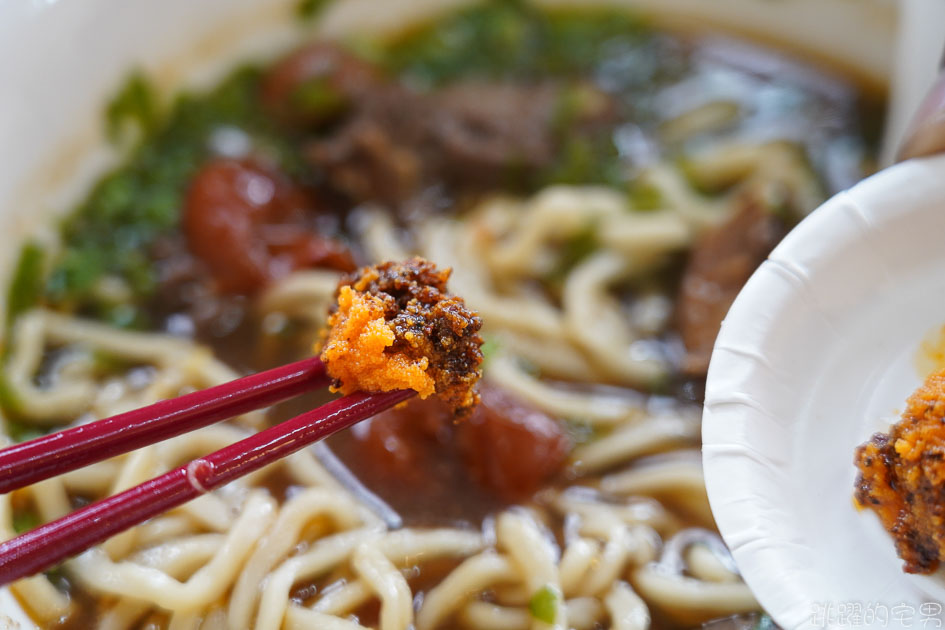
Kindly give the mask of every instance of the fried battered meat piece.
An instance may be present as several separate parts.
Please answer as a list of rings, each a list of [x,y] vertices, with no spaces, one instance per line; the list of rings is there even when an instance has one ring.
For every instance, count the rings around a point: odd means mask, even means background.
[[[859,507],[873,509],[895,540],[897,552],[904,562],[904,570],[909,573],[933,573],[945,554],[945,369],[929,376],[925,382],[907,401],[907,407],[900,421],[893,425],[888,433],[878,433],[856,450],[855,463],[860,471],[855,485],[855,499]]]
[[[431,263],[419,257],[401,263],[389,262],[366,268],[340,282],[337,293],[337,306],[328,318],[329,330],[321,355],[334,382],[333,388],[346,394],[355,391],[388,391],[396,389],[415,389],[422,399],[435,394],[447,403],[458,417],[464,417],[479,403],[479,397],[474,387],[481,376],[481,319],[466,306],[462,298],[448,294],[445,286],[452,271],[438,269]]]

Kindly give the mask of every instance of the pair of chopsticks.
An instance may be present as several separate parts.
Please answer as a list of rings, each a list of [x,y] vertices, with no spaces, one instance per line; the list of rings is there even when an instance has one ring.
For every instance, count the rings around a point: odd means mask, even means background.
[[[91,504],[0,544],[0,585],[38,573],[118,533],[295,452],[411,397],[413,390],[400,390],[376,394],[357,392],[318,407],[120,493]],[[327,386],[331,382],[320,359],[314,357],[94,422],[54,433],[0,450],[0,494],[257,409]]]

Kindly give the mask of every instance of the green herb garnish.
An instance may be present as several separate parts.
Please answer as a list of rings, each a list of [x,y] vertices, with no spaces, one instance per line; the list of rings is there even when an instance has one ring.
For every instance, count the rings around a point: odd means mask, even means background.
[[[549,585],[545,585],[536,592],[529,601],[528,607],[532,617],[550,625],[554,623],[556,616],[558,600],[559,597],[555,589]]]
[[[584,77],[594,73],[598,66],[624,47],[638,47],[652,39],[651,32],[625,10],[602,10],[591,12],[573,10],[545,11],[520,0],[492,0],[484,2],[412,31],[391,46],[385,62],[392,71],[401,73],[416,84],[434,86],[463,77],[477,76],[498,79],[535,79],[544,75]]]
[[[15,532],[19,534],[36,528],[40,523],[40,519],[36,513],[30,510],[23,510],[21,511],[15,511],[13,517],[13,527]]]
[[[666,200],[661,190],[656,186],[652,184],[639,182],[631,186],[629,197],[630,202],[634,210],[643,211],[649,211],[663,209],[666,207]]]
[[[485,366],[494,358],[501,348],[500,342],[494,337],[488,336],[484,336],[484,341],[481,347],[481,351],[483,355],[483,366]]]
[[[44,251],[37,243],[29,242],[22,248],[8,292],[7,301],[6,323],[9,328],[19,315],[37,305],[42,299],[44,288]]]
[[[556,265],[544,279],[545,283],[554,287],[560,287],[568,274],[574,267],[583,261],[600,248],[600,242],[597,235],[597,228],[595,224],[590,223],[558,246],[558,259]]]
[[[251,138],[253,151],[276,161],[285,171],[294,176],[305,170],[298,150],[262,109],[257,95],[262,72],[253,66],[238,69],[215,88],[204,94],[185,93],[178,98],[164,119],[153,122],[148,113],[149,130],[123,164],[99,181],[83,202],[62,224],[63,251],[53,263],[45,288],[47,298],[53,305],[128,327],[147,326],[141,306],[152,295],[157,283],[150,247],[158,239],[177,230],[186,189],[196,172],[212,155],[213,133],[222,128],[237,128]],[[132,304],[106,303],[94,290],[105,276],[115,276],[132,289]],[[139,85],[134,89],[126,87],[112,103],[120,103],[109,108],[109,119],[131,108],[131,103],[143,103],[144,79],[132,77],[127,85]],[[142,105],[137,110],[149,112],[155,111]]]
[[[300,0],[296,6],[296,15],[301,19],[307,21],[311,20],[319,16],[321,13],[332,0]]]
[[[126,80],[122,87],[109,103],[106,110],[106,129],[109,140],[113,142],[118,142],[129,128],[135,128],[142,136],[154,130],[159,120],[157,101],[154,90],[150,83],[140,71],[134,71]]]

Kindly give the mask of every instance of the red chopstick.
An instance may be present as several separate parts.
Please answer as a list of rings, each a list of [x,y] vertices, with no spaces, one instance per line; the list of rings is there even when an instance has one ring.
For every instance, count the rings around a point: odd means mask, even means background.
[[[247,474],[409,398],[415,394],[411,389],[378,394],[355,393],[336,400],[258,433],[135,487],[82,508],[58,520],[49,523],[0,544],[0,586],[44,570],[126,529],[182,504],[243,475]]]
[[[139,448],[293,397],[305,392],[325,387],[331,382],[319,357],[311,357],[306,359],[175,398],[160,401],[152,405],[41,437],[0,450],[0,494]]]

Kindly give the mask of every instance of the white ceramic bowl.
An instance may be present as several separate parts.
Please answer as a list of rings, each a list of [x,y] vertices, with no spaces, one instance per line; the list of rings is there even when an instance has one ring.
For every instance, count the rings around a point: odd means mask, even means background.
[[[19,243],[28,234],[47,238],[51,215],[68,209],[114,158],[102,141],[101,110],[103,102],[133,66],[144,68],[165,91],[211,81],[239,59],[274,54],[305,35],[292,18],[292,0],[143,0],[66,2],[61,0],[4,0],[0,5],[0,84],[3,94],[0,127],[0,231],[5,241],[0,250],[0,276],[5,278]],[[896,8],[893,0],[782,0],[615,0],[597,3],[632,6],[682,27],[715,27],[805,52],[854,72],[877,85],[885,85],[892,73]],[[332,6],[315,29],[329,35],[361,30],[390,29],[465,0],[421,0],[394,2],[343,0]],[[18,619],[24,629],[32,627],[5,590],[0,590],[0,626]],[[550,4],[587,4],[578,0],[544,0]]]

